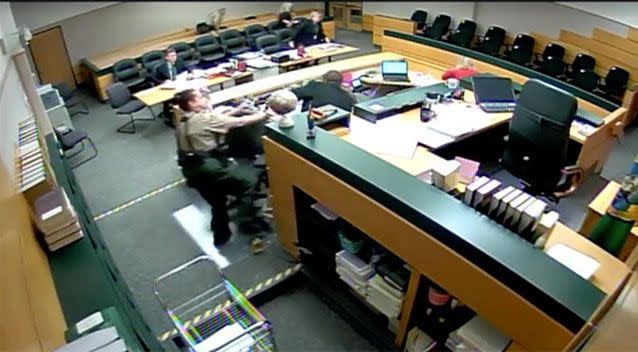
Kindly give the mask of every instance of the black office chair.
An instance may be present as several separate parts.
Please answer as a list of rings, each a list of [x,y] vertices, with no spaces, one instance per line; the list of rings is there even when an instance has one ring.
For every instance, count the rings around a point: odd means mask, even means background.
[[[268,34],[268,32],[267,28],[262,25],[258,24],[254,24],[248,26],[244,28],[244,32],[248,42],[252,44],[254,44],[257,38],[258,38],[264,35]]]
[[[563,60],[565,55],[565,48],[559,44],[553,43],[548,43],[545,47],[542,53],[535,53],[535,58],[533,62],[535,66],[541,66],[541,62],[548,57],[552,57],[559,60]]]
[[[290,41],[292,41],[293,35],[293,34],[292,30],[287,28],[287,29],[280,30],[276,33],[279,40],[282,46],[283,47],[287,46]]]
[[[563,60],[552,56],[547,56],[541,61],[535,63],[539,65],[534,67],[537,70],[552,77],[557,78],[561,77],[564,73],[565,69],[565,64]]]
[[[219,38],[222,45],[226,47],[227,51],[231,56],[238,55],[245,52],[250,51],[250,46],[246,42],[245,38],[241,34],[240,32],[234,29],[229,29],[219,34]]]
[[[54,128],[54,132],[60,144],[65,158],[70,159],[78,155],[84,151],[86,140],[93,150],[92,155],[79,162],[75,162],[70,168],[74,169],[98,156],[98,151],[92,139],[89,137],[87,132],[80,130],[75,130],[68,128],[62,129],[58,128]],[[72,150],[79,145],[80,149],[72,153],[66,153]]]
[[[175,50],[178,57],[184,61],[184,64],[189,71],[199,64],[200,60],[197,56],[195,51],[188,43],[182,42],[178,42],[173,44],[168,47]]]
[[[77,89],[72,89],[66,82],[52,83],[52,87],[56,89],[62,98],[68,111],[70,111],[70,115],[73,116],[79,113],[82,114],[89,114],[88,106],[84,102],[77,94]],[[75,109],[80,106],[84,109]]]
[[[226,58],[227,54],[226,49],[219,42],[217,38],[210,35],[200,37],[195,40],[195,47],[202,62],[207,65],[211,65],[217,62]]]
[[[268,34],[260,37],[256,39],[256,48],[264,52],[264,54],[271,54],[280,51],[283,47],[282,43],[276,35],[272,34]]]
[[[152,74],[154,67],[161,63],[164,59],[164,53],[159,50],[153,50],[142,55],[141,59],[142,65],[146,71],[148,75]]]
[[[600,78],[593,70],[589,70],[581,69],[580,71],[575,73],[569,83],[580,88],[589,92],[594,92],[598,85]]]
[[[412,14],[410,20],[413,22],[415,22],[417,30],[421,31],[422,30],[423,30],[426,24],[427,18],[427,12],[423,10],[415,10]]]
[[[423,31],[423,35],[428,38],[436,40],[441,40],[444,35],[448,33],[451,22],[451,17],[446,14],[438,14],[432,24],[426,25]]]
[[[528,65],[530,62],[532,57],[535,40],[534,38],[526,34],[518,34],[511,45],[507,43],[505,52],[503,58],[508,61],[524,66]]]
[[[117,132],[124,133],[136,133],[135,121],[146,121],[155,120],[155,115],[151,108],[148,107],[153,117],[150,119],[134,119],[133,114],[142,110],[147,107],[144,103],[139,100],[133,98],[128,88],[122,82],[116,82],[108,87],[106,91],[110,101],[112,108],[117,109],[116,114],[119,115],[127,115],[130,117],[130,121],[117,129]],[[127,129],[128,125],[132,125],[132,129]]]
[[[490,26],[486,32],[484,36],[478,36],[476,45],[473,49],[488,55],[494,56],[498,56],[501,48],[504,42],[506,33],[505,29],[497,26]]]
[[[617,103],[622,103],[624,96],[629,80],[629,72],[621,68],[616,66],[612,66],[602,81],[603,82],[599,82],[598,87],[602,96]]]
[[[467,19],[463,19],[459,24],[456,29],[451,29],[447,41],[452,44],[463,47],[468,49],[474,37],[477,25],[474,21]]]
[[[131,59],[123,59],[116,62],[112,67],[114,79],[116,82],[120,82],[124,84],[127,88],[132,90],[143,87],[148,84],[146,76],[142,70],[140,69],[138,64],[135,60]]]
[[[592,56],[582,53],[578,53],[571,64],[566,64],[566,70],[565,68],[564,78],[569,81],[569,80],[573,79],[574,74],[583,70],[594,70],[596,64],[596,60]]]
[[[570,138],[570,128],[577,110],[577,99],[571,94],[536,79],[529,79],[523,86],[510,122],[509,133],[501,162],[508,172],[521,180],[527,192],[534,195],[545,197],[555,202],[573,193],[582,180],[582,169],[574,166],[567,166],[567,150]]]

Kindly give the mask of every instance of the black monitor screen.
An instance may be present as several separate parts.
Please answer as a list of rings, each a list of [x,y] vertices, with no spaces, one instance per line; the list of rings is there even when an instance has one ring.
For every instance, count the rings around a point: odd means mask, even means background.
[[[491,77],[474,76],[472,80],[473,89],[477,103],[492,102],[516,102],[511,79],[502,77]]]

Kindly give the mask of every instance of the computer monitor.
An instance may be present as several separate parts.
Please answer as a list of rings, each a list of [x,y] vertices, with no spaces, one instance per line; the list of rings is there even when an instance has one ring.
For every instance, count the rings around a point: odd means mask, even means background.
[[[476,103],[515,103],[516,101],[511,79],[503,77],[483,76],[473,76],[472,81],[473,90],[475,97]]]
[[[381,72],[383,76],[408,76],[408,65],[407,61],[403,60],[388,60],[382,61],[381,68]]]

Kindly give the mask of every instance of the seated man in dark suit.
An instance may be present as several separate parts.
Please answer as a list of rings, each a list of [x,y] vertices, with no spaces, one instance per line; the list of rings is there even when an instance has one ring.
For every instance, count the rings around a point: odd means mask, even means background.
[[[343,79],[342,75],[337,71],[331,70],[324,74],[321,81],[313,81],[301,87],[291,90],[299,99],[303,101],[302,111],[307,111],[310,104],[315,107],[331,104],[347,111],[351,111],[356,101],[355,97],[349,92],[341,87]]]
[[[290,44],[291,47],[308,46],[324,42],[330,42],[330,38],[326,37],[322,25],[323,15],[320,13],[315,11],[310,14],[309,19],[303,20],[295,26],[293,33],[293,38]]]
[[[175,80],[178,74],[183,73],[187,69],[184,62],[181,58],[178,58],[176,51],[169,47],[164,54],[164,61],[155,67],[153,78],[156,83],[160,84],[168,80]],[[173,100],[164,102],[162,115],[164,116],[166,125],[173,125],[170,115],[170,106],[174,104]]]

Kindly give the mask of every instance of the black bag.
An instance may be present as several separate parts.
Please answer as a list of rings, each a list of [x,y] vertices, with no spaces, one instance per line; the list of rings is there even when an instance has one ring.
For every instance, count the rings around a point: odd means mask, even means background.
[[[208,24],[204,22],[203,22],[196,24],[196,32],[199,34],[204,34],[210,32],[212,29],[212,27]]]

